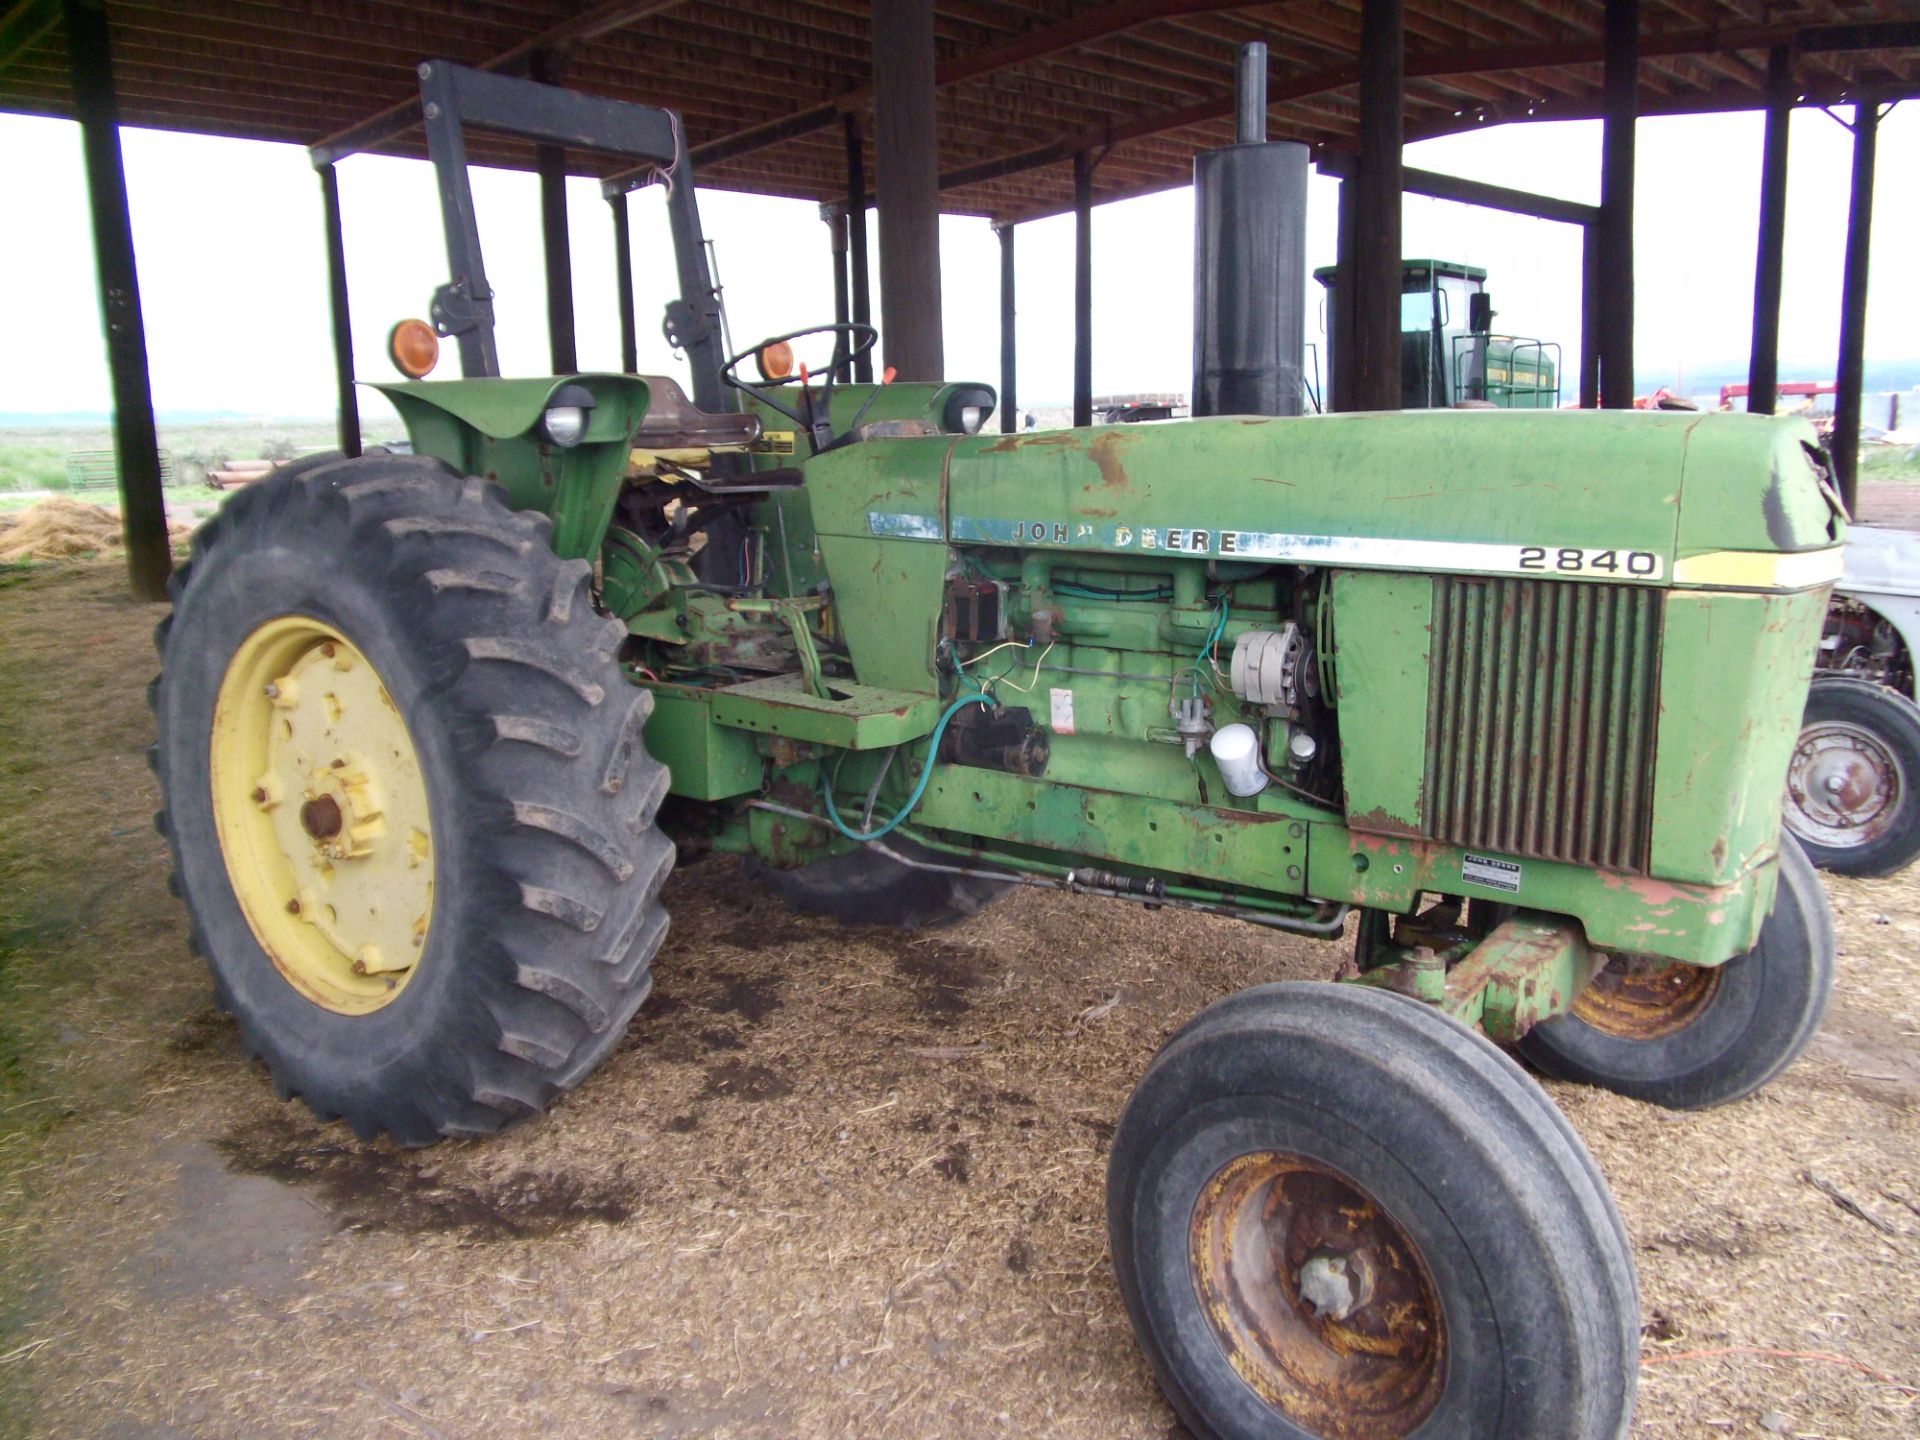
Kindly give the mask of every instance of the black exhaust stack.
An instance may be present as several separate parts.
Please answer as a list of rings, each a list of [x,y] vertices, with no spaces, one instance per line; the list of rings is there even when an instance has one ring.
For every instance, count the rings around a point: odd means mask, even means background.
[[[1305,334],[1305,229],[1309,151],[1304,144],[1266,141],[1267,51],[1264,42],[1242,45],[1237,58],[1235,145],[1195,155],[1194,166],[1196,224],[1194,372],[1191,411],[1194,416],[1235,414],[1298,415],[1303,412],[1302,368]]]

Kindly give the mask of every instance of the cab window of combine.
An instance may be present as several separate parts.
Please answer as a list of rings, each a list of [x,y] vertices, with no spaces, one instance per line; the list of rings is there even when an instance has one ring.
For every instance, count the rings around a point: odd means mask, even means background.
[[[1422,333],[1432,331],[1436,322],[1436,306],[1441,317],[1439,323],[1444,328],[1445,293],[1422,289],[1403,292],[1401,325],[1403,333]]]
[[[1439,327],[1442,331],[1452,332],[1457,325],[1462,332],[1466,329],[1470,312],[1469,296],[1477,288],[1477,283],[1462,276],[1449,275],[1440,277],[1437,294],[1441,317]],[[1453,318],[1457,312],[1458,321]]]

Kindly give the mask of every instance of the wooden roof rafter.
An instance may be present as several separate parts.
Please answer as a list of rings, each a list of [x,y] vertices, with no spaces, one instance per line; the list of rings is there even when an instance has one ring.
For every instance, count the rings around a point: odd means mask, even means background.
[[[514,72],[543,48],[568,54],[568,83],[583,90],[681,109],[702,183],[833,202],[844,193],[844,120],[868,109],[869,0],[617,0],[581,8],[556,0],[105,0],[118,55],[126,123],[284,140],[420,155],[414,64],[431,56]],[[1056,210],[1071,197],[1070,156],[1082,147],[1107,154],[1100,196],[1186,183],[1192,151],[1229,140],[1234,46],[1258,38],[1270,44],[1271,132],[1337,148],[1353,144],[1360,0],[934,0],[944,203],[1009,219]],[[1920,96],[1920,23],[1911,0],[1799,0],[1786,11],[1773,0],[1642,0],[1642,111],[1652,114],[1758,106],[1770,46],[1793,45],[1800,88],[1813,98],[1844,99],[1861,92]],[[1410,138],[1510,119],[1588,117],[1598,112],[1602,0],[1407,0],[1406,130]],[[0,108],[61,115],[68,105],[58,0],[0,0]],[[472,147],[480,163],[530,164],[528,146],[491,136]],[[569,152],[575,171],[603,178],[611,161]]]

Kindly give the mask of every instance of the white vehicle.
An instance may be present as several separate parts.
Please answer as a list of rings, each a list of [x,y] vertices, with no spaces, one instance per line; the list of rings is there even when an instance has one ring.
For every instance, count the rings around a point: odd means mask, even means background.
[[[1920,706],[1915,703],[1915,656],[1920,653],[1920,533],[1855,524],[1847,534],[1844,576],[1836,587],[1819,653],[1800,738],[1789,771],[1785,822],[1820,868],[1849,875],[1885,876],[1906,867],[1920,851]]]

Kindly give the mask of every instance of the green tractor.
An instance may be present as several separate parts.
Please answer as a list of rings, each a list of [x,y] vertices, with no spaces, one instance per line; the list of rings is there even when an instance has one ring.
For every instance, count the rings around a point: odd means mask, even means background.
[[[978,433],[995,400],[986,385],[841,381],[872,329],[834,324],[724,357],[679,124],[670,113],[567,95],[433,61],[421,69],[455,272],[433,309],[468,378],[388,384],[413,453],[305,459],[238,493],[199,534],[160,635],[156,758],[177,885],[221,1001],[282,1095],[404,1146],[490,1134],[539,1114],[604,1061],[648,992],[675,850],[731,852],[796,907],[867,924],[953,922],[1023,885],[1348,942],[1343,983],[1268,985],[1222,999],[1182,1027],[1147,1068],[1111,1144],[1109,1230],[1119,1289],[1167,1397],[1196,1436],[1620,1437],[1637,1374],[1638,1301],[1628,1239],[1593,1159],[1508,1048],[1547,1072],[1682,1109],[1746,1097],[1795,1059],[1819,1022],[1833,976],[1833,929],[1818,883],[1781,824],[1781,792],[1842,535],[1807,427],[1760,417],[1467,412],[1231,418],[1003,435]],[[500,379],[459,139],[462,122],[646,157],[664,169],[683,290],[666,323],[692,365],[693,396],[665,377],[595,373]],[[417,371],[434,336],[403,328],[394,350]]]

